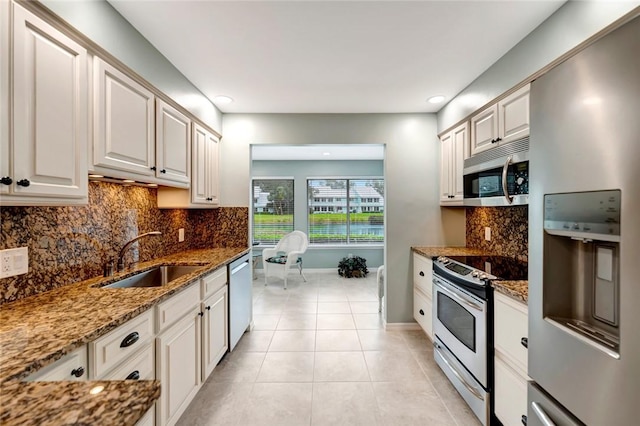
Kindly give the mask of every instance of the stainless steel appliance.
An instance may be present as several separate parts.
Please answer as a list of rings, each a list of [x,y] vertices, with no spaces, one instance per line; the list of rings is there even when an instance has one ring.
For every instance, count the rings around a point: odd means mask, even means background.
[[[625,425],[638,424],[638,404],[640,397],[640,250],[640,56],[640,11],[636,8],[635,17],[531,83],[531,139],[530,162],[536,173],[532,175],[529,214],[530,273],[529,282],[529,376],[535,381],[528,389],[528,425]]]
[[[491,391],[493,384],[493,299],[490,281],[500,276],[506,279],[527,279],[527,264],[510,258],[495,256],[468,256],[464,257],[439,257],[433,264],[433,301],[434,357],[437,363],[482,423],[486,425],[490,424],[492,410]]]
[[[229,285],[229,345],[230,351],[232,351],[246,330],[249,328],[252,316],[252,283],[249,253],[232,262],[228,267]]]
[[[528,204],[529,182],[529,164],[528,160],[529,138],[527,137],[480,153],[464,160],[463,178],[464,186],[464,205],[473,206],[503,206]]]

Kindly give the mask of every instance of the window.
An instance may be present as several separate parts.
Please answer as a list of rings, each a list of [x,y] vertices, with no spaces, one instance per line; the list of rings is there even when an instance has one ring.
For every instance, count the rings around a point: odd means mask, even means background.
[[[384,242],[384,179],[308,179],[307,184],[309,223],[308,235],[310,243],[319,244],[347,244],[380,243]]]
[[[282,236],[294,230],[293,216],[294,210],[294,183],[293,179],[253,179],[253,204],[252,208],[253,216],[253,222],[252,236],[253,242],[268,245],[275,245],[280,240]]]

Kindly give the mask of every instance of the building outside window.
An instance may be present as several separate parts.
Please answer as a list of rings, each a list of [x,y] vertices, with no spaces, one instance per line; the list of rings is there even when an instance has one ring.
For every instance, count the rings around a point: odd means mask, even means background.
[[[263,245],[275,245],[280,240],[282,236],[294,230],[294,223],[293,219],[294,207],[294,179],[253,179],[253,193],[252,220],[253,218],[252,236],[253,242]]]
[[[310,244],[367,244],[384,242],[384,179],[377,178],[373,179],[307,179],[308,209],[308,232]]]

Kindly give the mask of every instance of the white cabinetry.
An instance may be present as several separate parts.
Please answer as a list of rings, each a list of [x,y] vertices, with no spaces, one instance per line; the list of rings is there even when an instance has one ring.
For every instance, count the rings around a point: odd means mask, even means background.
[[[227,351],[229,343],[228,328],[228,297],[227,274],[226,268],[222,268],[207,276],[202,279],[202,294],[204,300],[202,304],[203,319],[202,360],[202,381],[204,382]]]
[[[188,184],[189,180],[191,143],[191,123],[190,119],[163,101],[158,99],[156,102],[156,174],[158,177]]]
[[[86,345],[77,349],[50,365],[43,368],[29,376],[26,381],[86,381],[88,376],[87,351]]]
[[[199,208],[216,207],[220,204],[219,193],[219,137],[194,122],[193,129],[192,166],[191,173],[191,187],[187,190],[172,188],[158,188],[158,208]]]
[[[155,176],[154,94],[132,78],[98,57],[94,57],[93,65],[94,85],[94,137],[92,165],[95,171],[100,171],[101,167],[118,171],[132,173],[143,176]],[[120,175],[116,177],[131,177],[131,174]]]
[[[6,129],[2,129],[0,171],[2,179],[0,200],[2,205],[50,205],[83,204],[87,202],[87,179],[86,148],[88,140],[88,77],[86,49],[44,21],[17,4],[11,3],[13,10],[13,42],[10,57],[3,46],[3,68],[12,68],[11,79],[7,88],[6,74],[3,73],[3,92],[2,99],[5,109],[9,90],[13,89],[11,133]],[[3,15],[7,13],[9,5],[2,3]]]
[[[523,138],[529,135],[529,95],[530,87],[528,84],[497,103],[490,106],[471,118],[471,156],[481,152],[499,145]]]
[[[413,253],[413,272],[414,294],[414,318],[433,342],[432,315],[432,259]]]
[[[528,325],[528,311],[527,306],[495,291],[494,331],[495,335],[495,414],[504,426],[518,426],[522,424],[522,416],[527,414],[527,365]]]
[[[440,205],[462,205],[464,192],[463,176],[464,160],[468,155],[469,137],[469,124],[466,122],[441,137],[441,156],[440,179]]]

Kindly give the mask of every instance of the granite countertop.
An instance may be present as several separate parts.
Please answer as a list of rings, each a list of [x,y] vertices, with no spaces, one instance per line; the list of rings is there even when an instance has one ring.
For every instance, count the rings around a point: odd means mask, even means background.
[[[411,247],[412,251],[423,256],[432,258],[440,256],[455,256],[478,255],[487,255],[494,254],[481,249],[470,248],[464,247],[442,247],[429,246],[425,247]]]
[[[108,278],[98,277],[73,284],[0,306],[0,406],[0,424],[48,424],[42,419],[59,424],[77,423],[90,424],[107,423],[134,424],[151,406],[161,393],[158,381],[97,382],[21,382],[24,378],[43,367],[54,362],[75,349],[105,334],[183,289],[202,275],[227,264],[248,252],[249,248],[218,248],[183,252],[139,264],[133,269]],[[105,289],[100,287],[160,264],[197,265],[201,268],[162,287]],[[100,384],[106,387],[98,397],[89,394],[88,390]]]
[[[510,297],[515,300],[525,304],[529,303],[528,302],[528,281],[524,280],[520,280],[518,281],[493,281],[492,285],[495,290]]]

